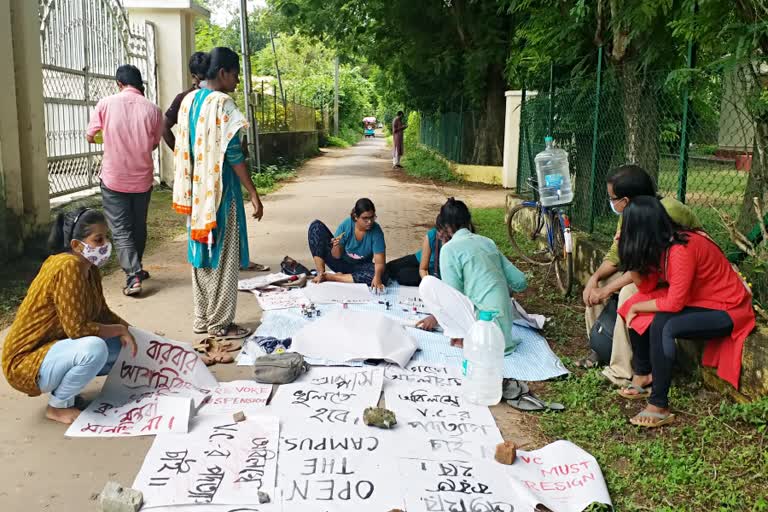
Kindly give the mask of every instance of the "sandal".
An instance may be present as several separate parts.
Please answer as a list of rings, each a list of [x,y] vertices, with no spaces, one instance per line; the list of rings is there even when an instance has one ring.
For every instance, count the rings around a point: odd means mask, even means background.
[[[244,270],[250,271],[261,272],[265,272],[270,270],[270,267],[268,265],[264,265],[257,263],[253,262],[249,262],[248,266]]]
[[[651,396],[651,392],[650,387],[644,387],[629,383],[630,384],[616,391],[622,397],[629,400],[636,400],[645,399]],[[634,391],[634,393],[627,393],[627,391]]]
[[[126,286],[123,290],[124,295],[128,296],[132,296],[140,294],[142,290],[141,283],[141,279],[137,274],[132,276],[128,277]]]
[[[629,420],[633,425],[645,428],[655,428],[669,424],[674,421],[675,415],[671,413],[666,413],[668,414],[653,412],[644,410]],[[651,423],[638,421],[639,418],[651,418],[657,420]]]
[[[216,332],[213,336],[220,340],[235,340],[242,339],[246,338],[252,334],[252,329],[245,328],[241,327],[236,324],[232,323],[228,328],[224,328]]]
[[[599,356],[593,349],[588,356],[578,360],[575,364],[576,367],[587,369],[595,368],[600,366],[600,361]]]

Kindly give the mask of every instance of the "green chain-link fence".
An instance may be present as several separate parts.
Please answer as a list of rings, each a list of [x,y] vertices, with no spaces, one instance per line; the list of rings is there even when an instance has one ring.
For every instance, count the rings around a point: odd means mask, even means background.
[[[462,164],[475,164],[475,145],[479,129],[480,115],[477,111],[465,110],[459,106],[453,111],[437,112],[429,114],[421,113],[421,126],[419,134],[420,143],[435,150],[451,161]],[[501,161],[490,163],[494,165],[501,165]]]
[[[617,219],[610,209],[605,184],[607,175],[616,167],[627,162],[639,164],[655,177],[660,195],[674,197],[690,206],[708,231],[732,259],[739,258],[723,219],[739,220],[744,202],[753,149],[754,127],[745,105],[749,82],[743,73],[695,74],[685,80],[678,80],[674,73],[646,73],[639,77],[619,76],[619,70],[610,68],[585,77],[543,85],[538,93],[526,92],[522,106],[518,180],[518,191],[524,195],[532,195],[526,180],[535,173],[533,159],[544,147],[544,137],[551,132],[557,145],[568,151],[575,194],[570,210],[575,228],[607,238],[614,236]],[[767,298],[768,280],[764,271],[758,269],[747,277],[754,282],[756,295]],[[755,267],[746,260],[744,267]]]
[[[254,87],[254,92],[256,97],[255,116],[259,124],[259,129],[262,133],[281,132],[313,131],[318,129],[318,125],[322,125],[324,116],[321,109],[306,104],[305,100],[289,91],[285,91],[285,102],[278,91],[275,95],[274,85],[261,82]]]

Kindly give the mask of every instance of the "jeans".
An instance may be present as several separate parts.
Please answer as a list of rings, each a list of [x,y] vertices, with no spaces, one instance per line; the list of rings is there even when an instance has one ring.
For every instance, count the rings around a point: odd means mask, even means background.
[[[416,256],[412,254],[393,260],[387,263],[387,273],[389,277],[395,280],[402,286],[418,286],[422,280],[419,270],[420,263]]]
[[[730,335],[733,329],[733,321],[724,311],[693,307],[687,307],[677,313],[656,313],[653,322],[645,334],[641,335],[630,329],[629,333],[633,348],[633,368],[636,375],[652,375],[653,379],[651,395],[648,402],[652,405],[662,408],[669,408],[668,394],[671,384],[672,372],[676,356],[676,338],[709,340]]]
[[[142,270],[142,260],[147,238],[147,218],[152,190],[142,193],[124,193],[111,190],[102,183],[101,188],[104,213],[113,239],[119,262],[121,267],[128,276],[134,276]]]
[[[90,336],[78,339],[66,339],[56,342],[47,353],[40,368],[37,381],[38,385],[42,393],[50,393],[49,406],[56,408],[69,408],[74,406],[76,396],[95,376],[108,374],[117,359],[121,349],[120,338],[116,337],[105,340],[95,336]]]

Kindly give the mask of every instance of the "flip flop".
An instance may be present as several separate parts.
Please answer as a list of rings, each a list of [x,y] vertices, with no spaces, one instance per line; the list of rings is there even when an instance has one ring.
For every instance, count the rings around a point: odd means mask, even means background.
[[[650,387],[644,387],[633,384],[628,384],[628,385],[616,391],[622,397],[628,400],[637,400],[649,398],[651,394]],[[625,392],[631,390],[637,393],[629,394]]]
[[[124,295],[129,296],[139,295],[142,292],[141,279],[138,275],[133,275],[127,279],[127,283],[123,290]]]
[[[565,410],[565,406],[562,404],[554,402],[546,402],[531,393],[524,393],[515,399],[506,401],[507,404],[519,410],[530,412],[548,410],[557,412]]]
[[[648,411],[642,411],[628,421],[633,425],[645,428],[655,428],[672,423],[675,419],[675,415],[671,413],[666,414]],[[638,418],[652,418],[658,420],[652,423],[647,423],[636,421]]]
[[[265,272],[270,270],[270,267],[268,265],[264,265],[257,263],[253,262],[249,262],[248,267],[247,265],[246,270],[251,271],[261,272]]]
[[[529,393],[528,385],[524,382],[513,379],[505,379],[503,383],[503,389],[502,398],[505,400],[513,400],[519,398],[521,395]]]

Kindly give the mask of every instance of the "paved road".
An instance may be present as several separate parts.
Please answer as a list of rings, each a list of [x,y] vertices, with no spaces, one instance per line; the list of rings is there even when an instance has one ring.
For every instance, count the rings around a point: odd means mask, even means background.
[[[284,255],[290,255],[309,265],[311,260],[306,241],[306,227],[317,217],[334,227],[347,215],[358,198],[369,197],[376,203],[378,218],[385,232],[389,258],[415,252],[425,231],[434,220],[440,204],[449,196],[465,199],[472,206],[504,206],[505,192],[499,189],[471,187],[439,187],[431,183],[412,183],[390,169],[389,153],[382,138],[376,138],[345,150],[329,150],[322,156],[311,160],[300,170],[298,178],[265,199],[265,216],[262,222],[250,221],[248,228],[251,259],[277,268]],[[113,479],[130,486],[153,438],[99,439],[68,439],[63,436],[64,427],[43,419],[46,397],[28,398],[15,391],[0,376],[0,511],[54,511],[97,510],[94,500],[106,481]],[[193,341],[190,269],[186,262],[186,240],[182,237],[161,246],[146,258],[145,265],[154,277],[145,285],[145,294],[140,298],[126,298],[120,292],[124,277],[117,273],[105,279],[104,287],[108,302],[118,314],[137,326],[185,341]],[[499,407],[494,412],[505,436],[517,441],[528,442],[526,420],[508,407]],[[240,297],[237,322],[253,327],[258,326],[260,311],[254,298],[245,294]],[[230,365],[213,368],[221,381],[248,377],[248,370]],[[92,399],[102,384],[98,381],[91,384],[83,395]]]

